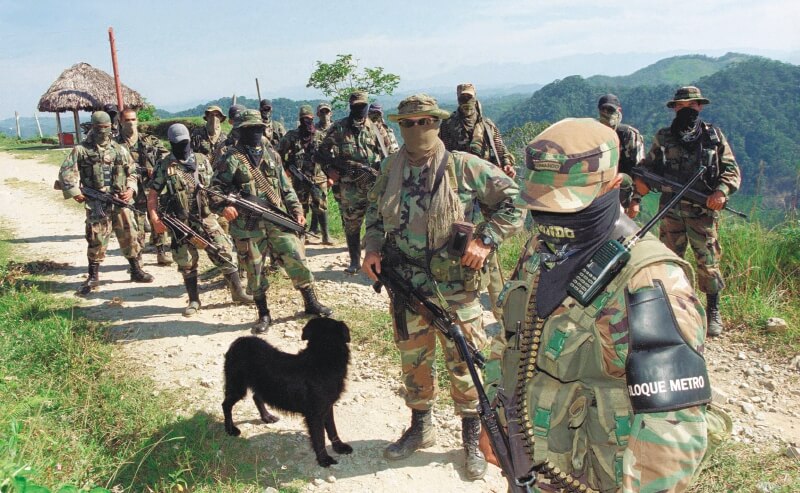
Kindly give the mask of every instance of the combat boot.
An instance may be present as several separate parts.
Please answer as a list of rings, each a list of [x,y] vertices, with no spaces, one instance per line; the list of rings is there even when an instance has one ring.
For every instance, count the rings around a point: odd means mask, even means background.
[[[436,443],[436,438],[432,423],[431,410],[424,411],[412,409],[412,418],[411,425],[398,440],[385,448],[384,453],[384,457],[389,460],[399,460],[409,457],[414,451],[432,446]]]
[[[327,245],[333,245],[332,241],[330,240],[328,224],[328,215],[327,211],[323,211],[319,213],[319,222],[320,230],[322,238],[322,244]]]
[[[130,266],[130,278],[132,282],[143,283],[148,283],[153,282],[154,279],[153,276],[143,271],[137,258],[130,258],[128,259]]]
[[[160,245],[156,246],[157,258],[157,264],[161,266],[170,266],[173,262],[171,251],[167,250],[165,246]]]
[[[87,278],[76,291],[76,295],[87,295],[92,291],[96,289],[99,283],[99,263],[90,261],[88,267],[88,274]]]
[[[196,314],[200,310],[201,306],[199,296],[197,272],[194,271],[184,278],[184,282],[189,298],[189,303],[183,312],[183,316],[190,317]]]
[[[321,304],[319,301],[318,301],[313,284],[299,289],[303,298],[305,309],[305,313],[310,315],[329,316],[333,313],[333,310]]]
[[[462,441],[465,452],[465,467],[466,475],[469,480],[477,480],[483,478],[487,469],[487,463],[484,456],[480,450],[478,444],[481,427],[480,418],[475,416],[472,417],[462,417]]]
[[[360,232],[352,234],[347,234],[346,237],[347,244],[350,260],[350,264],[345,270],[346,273],[354,275],[360,270]]]
[[[310,224],[309,231],[314,234],[318,234],[319,232],[319,226],[320,224],[319,217],[318,213],[312,210],[311,222]]]
[[[719,296],[717,292],[713,294],[707,294],[707,305],[706,309],[707,321],[707,336],[714,337],[718,336],[723,332],[723,327],[718,305],[718,300]]]
[[[242,285],[238,272],[235,271],[225,275],[226,283],[230,292],[232,302],[237,303],[248,304],[253,303],[253,297],[246,293]]]
[[[251,327],[251,333],[256,334],[263,334],[267,332],[270,326],[271,320],[270,314],[267,303],[266,293],[262,293],[261,296],[253,296],[258,313],[258,319]]]

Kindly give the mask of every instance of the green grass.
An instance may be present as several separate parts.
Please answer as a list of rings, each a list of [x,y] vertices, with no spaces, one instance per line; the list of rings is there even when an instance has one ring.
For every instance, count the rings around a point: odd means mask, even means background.
[[[49,143],[42,143],[42,139],[30,139],[20,140],[0,134],[0,151],[5,151],[9,152],[16,157],[22,159],[37,159],[49,164],[60,165],[71,150],[71,148],[60,149],[57,144]]]
[[[796,459],[791,459],[779,452],[769,451],[755,452],[751,446],[727,440],[717,449],[700,475],[688,491],[692,493],[729,493],[767,491],[774,493],[794,493],[800,481],[800,466]]]

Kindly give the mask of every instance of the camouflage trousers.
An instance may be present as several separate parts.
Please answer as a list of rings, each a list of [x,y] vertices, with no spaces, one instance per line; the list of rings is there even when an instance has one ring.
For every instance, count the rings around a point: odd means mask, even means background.
[[[294,287],[298,289],[310,286],[313,282],[313,276],[306,263],[304,247],[298,238],[294,233],[284,231],[272,224],[260,221],[254,231],[248,231],[246,235],[239,235],[239,228],[232,228],[235,246],[242,266],[247,274],[247,282],[249,290],[253,293],[265,293],[269,286],[268,277],[264,271],[265,256],[270,255],[278,261],[292,281]]]
[[[395,330],[395,342],[400,352],[403,381],[406,390],[405,401],[408,407],[419,410],[427,410],[432,407],[437,390],[435,367],[436,342],[438,338],[443,351],[450,383],[450,394],[453,400],[456,414],[463,416],[476,416],[477,393],[465,363],[461,359],[454,344],[437,329],[429,324],[421,317],[406,310],[406,319],[409,338],[404,341],[399,339]],[[482,324],[482,311],[477,292],[461,292],[444,296],[453,311],[457,314],[458,323],[461,328],[468,343],[473,343],[479,350],[486,344],[486,338]]]
[[[222,273],[226,275],[237,271],[238,267],[233,256],[233,246],[231,241],[224,232],[213,215],[198,221],[189,221],[188,225],[195,231],[212,240],[213,244],[219,248],[219,254],[206,250],[209,258],[214,265],[219,268]],[[197,274],[199,255],[198,248],[190,241],[178,241],[174,233],[168,229],[171,240],[171,248],[178,270],[185,278]]]
[[[298,182],[297,180],[293,180],[293,185],[299,200],[303,207],[304,213],[308,214],[309,210],[313,210],[316,214],[327,210],[327,200],[328,190],[327,181],[316,184],[319,187],[317,192],[309,186]]]
[[[352,182],[339,181],[341,194],[340,203],[340,210],[343,227],[345,234],[351,234],[360,233],[369,203],[367,197],[367,190],[364,190]]]
[[[88,244],[87,257],[90,262],[102,262],[105,257],[109,238],[113,232],[116,236],[123,254],[127,259],[136,258],[140,251],[140,246],[137,240],[138,234],[138,226],[133,212],[128,209],[108,211],[106,216],[102,218],[95,218],[91,211],[87,209],[87,215],[85,231],[85,236]]]
[[[667,214],[661,222],[659,232],[659,238],[664,244],[679,256],[683,258],[686,252],[687,245],[691,245],[697,264],[697,280],[700,291],[709,294],[719,293],[725,286],[719,264],[721,256],[721,249],[718,239],[718,213],[709,210],[686,202],[682,202]]]
[[[501,269],[499,263],[499,253],[496,252],[490,256],[487,262],[488,274],[488,282],[487,289],[489,297],[490,307],[495,319],[500,327],[500,331],[503,332],[503,324],[502,320],[503,310],[497,307],[498,298],[504,286],[504,281]]]

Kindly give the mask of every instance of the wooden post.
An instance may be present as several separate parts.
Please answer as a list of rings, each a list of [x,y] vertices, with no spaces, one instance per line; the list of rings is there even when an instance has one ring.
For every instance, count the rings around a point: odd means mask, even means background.
[[[15,117],[16,129],[17,139],[21,139],[21,133],[19,121],[19,115],[17,111],[15,111]]]
[[[75,136],[74,145],[78,145],[81,141],[80,134],[80,130],[78,110],[76,109],[77,110],[73,110],[74,120]]]
[[[43,138],[43,134],[39,119],[38,118],[38,112],[34,111],[34,116],[36,123],[40,139]]]
[[[60,147],[64,147],[63,139],[62,135],[63,131],[62,130],[62,126],[60,118],[60,112],[56,112],[56,116],[57,130],[59,145]]]
[[[109,27],[108,31],[111,53],[113,70],[114,76],[118,110],[121,113],[124,109],[124,104],[119,74],[116,50],[115,45],[115,40],[112,27]]]
[[[258,78],[255,78],[256,85],[257,91],[257,95],[259,103],[260,105],[261,98],[260,87],[259,83]]]
[[[232,99],[232,101],[231,106],[236,105],[237,99],[237,98],[236,94],[233,94]]]

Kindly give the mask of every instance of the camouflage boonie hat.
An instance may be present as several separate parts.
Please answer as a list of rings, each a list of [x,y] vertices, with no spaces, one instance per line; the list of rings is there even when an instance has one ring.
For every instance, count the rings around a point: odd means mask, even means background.
[[[226,117],[220,107],[215,105],[211,106],[207,107],[204,112],[204,117],[202,118],[206,119],[206,115],[210,113],[218,113],[223,123],[226,119]]]
[[[514,203],[521,208],[549,212],[566,213],[579,211],[587,207],[599,194],[603,184],[609,182],[616,176],[619,156],[619,142],[615,131],[592,118],[568,118],[551,125],[530,142],[525,150],[526,169],[517,177],[521,192]]]
[[[697,101],[698,103],[703,105],[710,104],[710,100],[702,96],[700,89],[694,86],[684,86],[677,90],[672,100],[668,101],[665,105],[669,108],[673,108],[678,101]]]
[[[235,118],[234,129],[257,126],[264,128],[266,128],[266,124],[262,120],[260,112],[252,109],[247,109],[237,114]]]
[[[408,97],[402,100],[398,106],[398,113],[388,115],[389,120],[395,122],[403,119],[424,116],[431,116],[442,119],[448,119],[451,113],[439,108],[436,99],[426,94],[420,93]]]
[[[462,83],[457,86],[457,97],[459,97],[463,94],[470,94],[473,98],[476,97],[476,91],[474,85],[471,83]]]
[[[96,111],[92,113],[91,120],[91,124],[94,126],[98,126],[111,127],[111,119],[108,113],[104,111]]]
[[[309,105],[303,105],[299,108],[298,117],[300,120],[304,117],[309,117],[313,118],[314,114],[311,106]]]
[[[358,104],[368,104],[368,96],[367,92],[361,91],[355,91],[350,94],[349,99],[349,105]]]
[[[330,104],[325,102],[324,102],[317,105],[316,112],[318,113],[323,109],[327,109],[332,112],[332,108]]]

